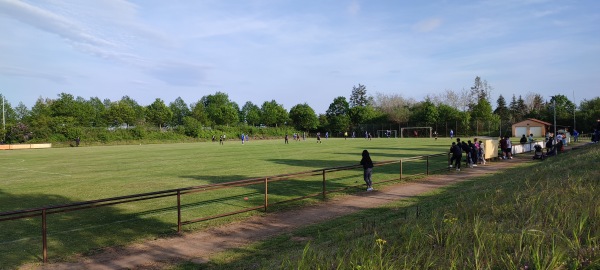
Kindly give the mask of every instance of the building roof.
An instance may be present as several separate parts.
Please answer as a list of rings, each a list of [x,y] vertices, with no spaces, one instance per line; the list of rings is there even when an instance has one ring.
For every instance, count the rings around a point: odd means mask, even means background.
[[[528,118],[528,119],[514,124],[512,125],[517,125],[521,123],[526,121],[530,121],[545,125],[550,126],[553,124],[546,122],[536,119],[532,118]]]

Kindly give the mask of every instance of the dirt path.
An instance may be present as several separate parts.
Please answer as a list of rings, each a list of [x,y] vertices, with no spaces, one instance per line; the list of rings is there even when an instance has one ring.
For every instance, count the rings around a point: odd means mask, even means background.
[[[199,263],[206,262],[216,253],[232,248],[238,247],[276,235],[292,231],[300,227],[321,222],[366,209],[380,206],[390,202],[431,191],[438,188],[467,180],[473,177],[496,172],[500,169],[514,166],[519,163],[529,159],[524,157],[515,159],[490,163],[471,169],[467,168],[459,172],[452,171],[448,174],[430,176],[420,180],[387,186],[372,192],[361,192],[356,194],[336,198],[316,205],[288,211],[275,212],[262,216],[252,217],[242,222],[238,222],[205,231],[189,233],[177,237],[154,240],[117,249],[108,249],[98,254],[82,258],[79,262],[69,263],[59,263],[43,265],[27,265],[21,269],[126,269],[159,268],[164,262],[191,261]]]

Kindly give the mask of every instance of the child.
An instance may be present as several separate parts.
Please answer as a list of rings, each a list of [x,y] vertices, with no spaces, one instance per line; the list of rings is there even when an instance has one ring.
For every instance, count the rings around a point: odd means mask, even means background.
[[[362,158],[360,162],[360,163],[363,167],[364,171],[364,180],[367,186],[367,191],[371,191],[373,190],[372,185],[372,178],[371,180],[372,174],[372,170],[374,166],[369,153],[366,149],[362,153]]]

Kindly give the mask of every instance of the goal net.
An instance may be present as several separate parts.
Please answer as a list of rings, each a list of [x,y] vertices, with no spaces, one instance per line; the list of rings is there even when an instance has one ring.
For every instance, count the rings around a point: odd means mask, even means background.
[[[432,128],[430,127],[407,127],[405,128],[401,128],[401,138],[431,138],[432,136]]]
[[[377,137],[380,138],[398,138],[398,131],[396,130],[377,130]]]

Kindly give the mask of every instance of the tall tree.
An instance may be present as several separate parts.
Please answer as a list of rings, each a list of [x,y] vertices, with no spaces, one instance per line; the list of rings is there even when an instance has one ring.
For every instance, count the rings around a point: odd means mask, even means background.
[[[547,106],[546,117],[547,121],[553,123],[554,113],[554,105],[555,105],[557,125],[566,126],[572,126],[573,122],[573,116],[575,108],[575,104],[568,99],[565,95],[556,95],[551,97],[550,101]]]
[[[509,108],[507,106],[505,98],[501,95],[500,94],[497,100],[496,109],[494,110],[494,114],[498,115],[502,121],[507,121],[510,119],[511,115]]]
[[[327,119],[329,123],[329,127],[335,132],[340,132],[347,131],[350,125],[350,119],[348,115],[349,109],[349,104],[344,96],[340,96],[336,98],[331,104],[326,112]]]
[[[97,97],[92,97],[86,102],[91,109],[91,126],[94,127],[104,127],[108,125],[108,122],[104,119],[106,119],[105,115],[106,115],[108,109],[101,100]]]
[[[584,100],[580,103],[577,120],[576,127],[578,131],[585,132],[593,132],[594,128],[600,128],[600,97],[598,97],[588,100]]]
[[[358,87],[354,86],[353,87],[349,103],[350,107],[355,107],[360,106],[362,107],[370,105],[372,102],[372,98],[371,98],[367,96],[367,91],[366,86],[359,84],[358,83]]]
[[[233,102],[229,98],[227,94],[221,92],[217,92],[213,95],[209,95],[202,97],[201,102],[203,103],[209,119],[212,123],[218,125],[226,125],[235,124],[239,120],[238,113],[239,109],[234,106]]]
[[[470,103],[473,107],[478,101],[483,99],[488,101],[489,104],[489,99],[491,95],[492,88],[488,83],[486,80],[482,80],[479,76],[477,76],[474,81],[474,85],[470,88],[470,98],[471,96]]]
[[[319,121],[315,112],[307,103],[302,104],[298,104],[291,108],[289,114],[292,123],[296,129],[301,130],[313,130],[317,128]]]
[[[543,117],[543,113],[545,106],[543,97],[539,94],[530,92],[526,96],[525,100],[525,104],[527,108],[528,114],[527,112],[526,117],[531,118],[540,119]]]
[[[242,121],[249,125],[254,126],[260,124],[261,118],[261,112],[259,107],[250,101],[247,101],[244,105],[241,110],[242,117]]]
[[[261,108],[261,119],[262,123],[268,126],[276,126],[284,124],[288,121],[289,117],[288,118],[288,113],[283,106],[284,105],[279,104],[274,100],[269,102],[265,101],[262,105]]]
[[[169,108],[173,113],[173,119],[170,121],[172,125],[183,125],[184,123],[183,121],[185,117],[190,115],[191,112],[184,100],[180,97],[179,97],[169,104]]]
[[[205,108],[204,104],[201,100],[191,105],[191,110],[190,114],[192,118],[196,120],[195,122],[188,119],[188,123],[192,123],[196,126],[201,125],[199,126],[211,124],[209,118],[208,120],[208,115]]]
[[[419,122],[427,126],[435,123],[438,121],[439,115],[437,108],[430,99],[426,99],[425,101],[420,103],[415,106],[414,110],[415,112],[411,118],[411,122]]]
[[[24,122],[29,115],[30,113],[27,107],[23,102],[19,102],[18,106],[15,108],[16,118],[18,122]]]
[[[171,120],[173,116],[173,112],[165,105],[164,101],[157,97],[154,102],[147,107],[147,118],[149,122],[154,124],[161,128],[167,124]]]
[[[389,120],[395,123],[399,123],[408,122],[410,116],[410,112],[409,108],[416,102],[412,99],[406,98],[398,94],[389,94],[376,93],[374,101],[374,105],[375,109],[386,115]]]

